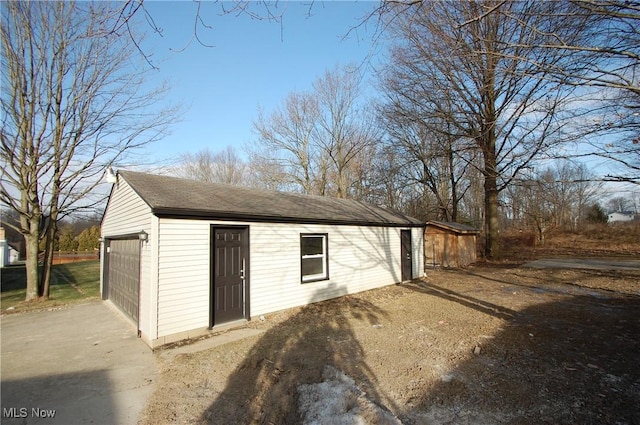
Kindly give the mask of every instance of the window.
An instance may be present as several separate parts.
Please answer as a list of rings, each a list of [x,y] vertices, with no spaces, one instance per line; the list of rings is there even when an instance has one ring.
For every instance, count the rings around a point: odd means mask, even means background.
[[[329,278],[328,273],[328,234],[301,234],[301,279],[303,283],[320,280],[325,280]]]

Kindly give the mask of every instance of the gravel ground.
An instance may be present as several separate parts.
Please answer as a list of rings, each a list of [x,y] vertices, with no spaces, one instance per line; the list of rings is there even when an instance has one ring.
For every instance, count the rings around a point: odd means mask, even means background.
[[[264,333],[204,351],[159,357],[162,378],[143,415],[142,424],[232,423],[236,424],[359,423],[454,424],[640,424],[640,271],[577,270],[479,266],[463,270],[433,270],[423,279],[266,316],[265,321],[253,320],[246,327],[261,329]]]

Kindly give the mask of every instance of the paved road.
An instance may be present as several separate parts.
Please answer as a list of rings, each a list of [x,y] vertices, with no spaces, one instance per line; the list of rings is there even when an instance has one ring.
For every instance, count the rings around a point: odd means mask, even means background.
[[[553,259],[541,259],[526,264],[525,267],[540,268],[572,268],[585,269],[608,270],[640,270],[640,259],[636,260],[626,259],[622,260],[608,259],[583,259],[561,258],[557,258]]]
[[[121,425],[135,424],[157,382],[157,366],[154,354],[136,335],[132,326],[102,302],[92,302],[70,307],[62,310],[8,315],[0,317],[1,343],[0,366],[2,411],[1,424],[80,424]],[[49,415],[55,410],[53,418],[41,417]]]

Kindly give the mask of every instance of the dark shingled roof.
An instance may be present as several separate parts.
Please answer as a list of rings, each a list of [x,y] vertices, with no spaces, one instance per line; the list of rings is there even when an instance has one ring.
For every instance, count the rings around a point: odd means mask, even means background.
[[[230,185],[217,184],[158,175],[127,171],[119,171],[118,175],[125,180],[142,199],[150,206],[153,213],[159,216],[181,216],[208,219],[302,223],[313,223],[400,226],[425,226],[421,221],[392,211],[353,200],[262,190]]]
[[[460,223],[452,222],[430,221],[425,224],[428,226],[433,226],[453,231],[458,233],[469,234],[475,234],[480,233],[480,230],[467,225]]]

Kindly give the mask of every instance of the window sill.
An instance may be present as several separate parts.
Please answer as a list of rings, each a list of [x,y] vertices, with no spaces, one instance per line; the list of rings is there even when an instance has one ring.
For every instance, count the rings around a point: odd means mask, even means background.
[[[312,283],[314,282],[325,281],[329,280],[329,277],[319,277],[317,278],[313,278],[301,280],[301,284]]]

